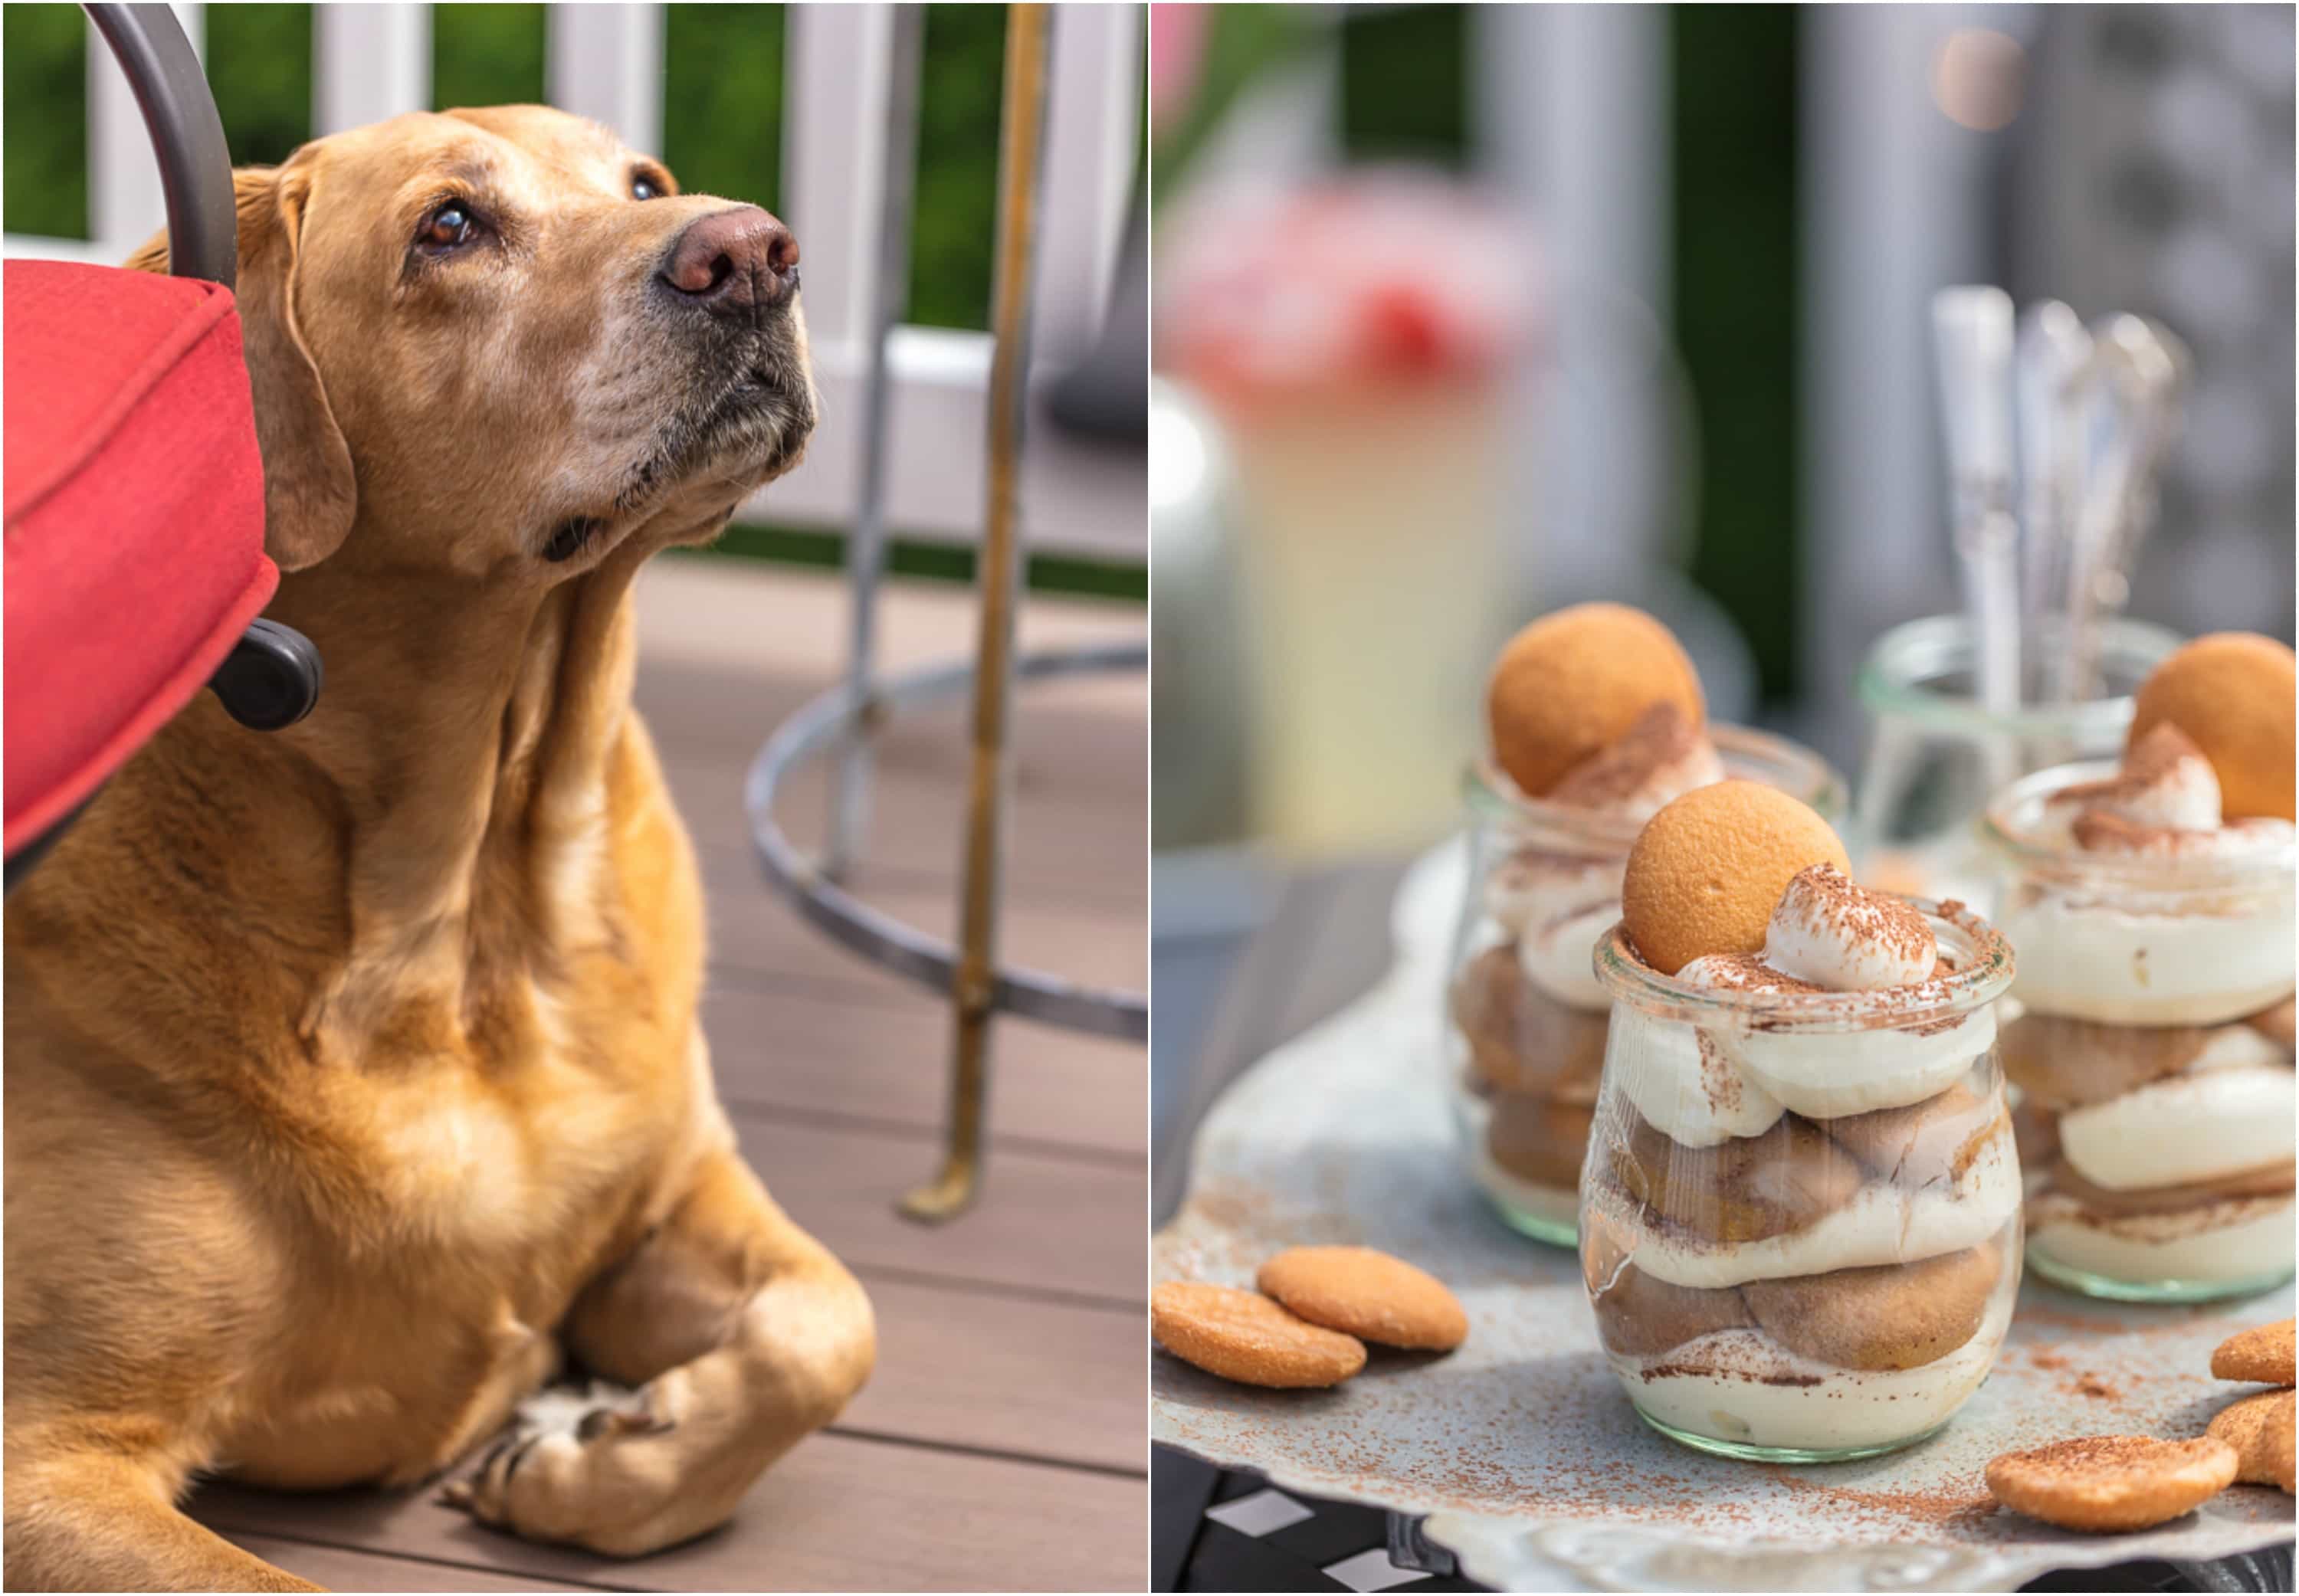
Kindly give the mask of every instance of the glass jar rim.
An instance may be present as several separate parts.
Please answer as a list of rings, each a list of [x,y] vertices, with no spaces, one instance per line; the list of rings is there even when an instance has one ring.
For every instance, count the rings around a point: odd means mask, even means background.
[[[2084,849],[2071,840],[2040,838],[2022,817],[2038,808],[2050,793],[2083,782],[2112,779],[2121,768],[2116,759],[2098,759],[2050,766],[2010,783],[1991,798],[1979,823],[1982,838],[1994,851],[2025,872],[2039,874],[2081,874],[2085,879],[2138,890],[2162,892],[2220,889],[2255,883],[2269,876],[2290,873],[2299,860],[2299,849],[2289,838],[2279,845],[2228,856],[2195,858]]]
[[[1705,728],[1730,778],[1755,780],[1780,789],[1830,820],[1844,813],[1847,801],[1846,784],[1822,757],[1785,738],[1737,725],[1712,722]],[[1576,833],[1601,842],[1615,840],[1623,854],[1642,829],[1645,819],[1565,804],[1524,793],[1493,760],[1489,748],[1470,760],[1463,777],[1464,795],[1471,809],[1486,816]],[[1768,773],[1781,775],[1781,780],[1767,780]]]
[[[1952,973],[1908,988],[1813,992],[1749,992],[1702,986],[1658,972],[1633,950],[1623,922],[1615,922],[1597,943],[1593,956],[1596,974],[1616,1002],[1626,1002],[1656,1016],[1709,1028],[1820,1034],[1912,1029],[1961,1018],[2001,996],[2013,980],[2016,961],[2007,939],[1970,908],[1956,900],[1900,897],[1924,916],[1945,949],[1952,946],[1960,957]]]
[[[2061,704],[2027,703],[2007,715],[1986,710],[1974,697],[1942,692],[1889,667],[1909,656],[1948,657],[1960,650],[1968,657],[1973,652],[1971,621],[1966,615],[1927,616],[1895,626],[1877,640],[1859,666],[1855,683],[1863,704],[1876,716],[1966,732],[2036,736],[2061,735],[2081,741],[2120,733],[2130,719],[2131,699],[2128,693]],[[2179,633],[2125,616],[2107,622],[2101,630],[2101,659],[2129,659],[2141,675],[2181,644]]]

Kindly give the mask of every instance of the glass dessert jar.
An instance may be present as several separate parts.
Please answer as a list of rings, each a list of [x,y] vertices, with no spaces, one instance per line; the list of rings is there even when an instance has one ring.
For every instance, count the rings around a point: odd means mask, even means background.
[[[1896,626],[1878,640],[1857,674],[1858,692],[1870,718],[1870,733],[1858,778],[1850,840],[1863,879],[1896,890],[1963,900],[1990,911],[1995,872],[1975,826],[1993,795],[2011,779],[2051,765],[2120,751],[2132,719],[2134,690],[2181,641],[2177,634],[2137,620],[2116,619],[2103,628],[2100,641],[2101,696],[2070,703],[2025,702],[2011,714],[1989,713],[1976,699],[1974,633],[1969,616],[1932,616]],[[2046,626],[2029,645],[2038,656],[2057,646],[2057,628]]]
[[[1618,917],[1625,859],[1649,811],[1573,805],[1526,796],[1488,761],[1480,759],[1465,773],[1470,882],[1453,943],[1445,1065],[1464,1165],[1502,1220],[1526,1236],[1563,1247],[1574,1245],[1581,1171],[1605,1056],[1611,1000],[1592,970],[1592,950]],[[1727,776],[1761,781],[1794,796],[1827,820],[1843,813],[1844,784],[1815,754],[1764,732],[1711,724],[1706,730]]]
[[[1935,976],[1914,985],[1840,992],[1813,988],[1740,960],[1741,976],[1700,984],[1656,972],[1616,925],[1597,947],[1596,971],[1614,1006],[1581,1192],[1582,1263],[1600,1342],[1641,1418],[1680,1443],[1723,1456],[1800,1464],[1874,1455],[1914,1443],[1938,1428],[1986,1379],[2009,1325],[2021,1266],[2021,1184],[1996,1051],[1994,1001],[2011,982],[2014,963],[2006,939],[1962,906],[1917,899],[1939,950]]]
[[[2294,1149],[2295,847],[2288,822],[2233,821],[2220,831],[2162,834],[2146,846],[2086,848],[2054,815],[2054,796],[2117,775],[2113,760],[2046,769],[2009,786],[1989,808],[1982,831],[2004,870],[1999,922],[2019,950],[2018,1014],[2004,1026],[2003,1046],[2028,1175],[2029,1264],[2046,1279],[2094,1296],[2140,1301],[2201,1301],[2253,1294],[2294,1277]]]

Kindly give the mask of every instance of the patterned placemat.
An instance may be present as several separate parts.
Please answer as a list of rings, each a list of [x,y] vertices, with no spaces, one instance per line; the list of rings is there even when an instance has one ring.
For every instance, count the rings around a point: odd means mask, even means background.
[[[1278,1490],[1252,1472],[1220,1469],[1166,1447],[1154,1452],[1153,1590],[1185,1592],[1479,1592],[1490,1589],[1454,1573],[1450,1555],[1419,1537],[1416,1520],[1399,1518],[1376,1509]],[[2276,1592],[2294,1588],[2293,1549],[2285,1545],[2253,1557],[2196,1566],[2147,1560],[2047,1575],[2020,1588],[2029,1592]]]

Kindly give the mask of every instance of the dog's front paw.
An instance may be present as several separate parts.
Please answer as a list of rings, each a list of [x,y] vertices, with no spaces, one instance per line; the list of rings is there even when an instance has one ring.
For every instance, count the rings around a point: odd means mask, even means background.
[[[440,1499],[481,1521],[535,1541],[572,1543],[610,1556],[638,1556],[713,1528],[731,1514],[735,1501],[718,1502],[704,1481],[688,1479],[680,1426],[653,1385],[635,1392],[594,1381],[586,1391],[547,1390],[522,1404],[512,1426],[487,1451],[473,1471],[444,1486]]]

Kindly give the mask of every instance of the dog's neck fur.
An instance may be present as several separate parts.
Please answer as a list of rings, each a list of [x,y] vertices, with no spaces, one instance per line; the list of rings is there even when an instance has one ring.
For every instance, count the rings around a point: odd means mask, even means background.
[[[635,538],[593,571],[543,590],[365,571],[352,550],[284,581],[270,613],[304,630],[320,648],[328,674],[320,707],[310,720],[270,739],[303,779],[280,784],[283,830],[327,810],[345,940],[310,996],[303,1030],[322,1054],[416,1005],[435,1021],[467,1025],[495,1003],[503,982],[546,972],[564,956],[608,935],[606,896],[580,878],[605,862],[609,764],[629,710],[635,659],[630,583],[647,550]],[[246,733],[208,716],[211,728],[245,745]]]

